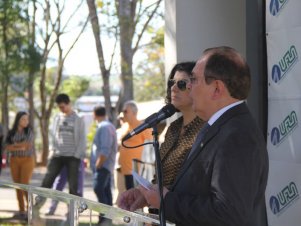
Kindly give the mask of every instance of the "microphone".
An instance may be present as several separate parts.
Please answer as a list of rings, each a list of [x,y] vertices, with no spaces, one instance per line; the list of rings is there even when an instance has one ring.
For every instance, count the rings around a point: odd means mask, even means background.
[[[122,142],[126,140],[127,140],[133,136],[138,134],[145,130],[145,129],[150,128],[159,123],[160,121],[170,117],[171,116],[176,112],[176,108],[171,104],[167,104],[169,105],[164,106],[160,111],[151,115],[145,119],[143,123],[134,129],[123,138],[122,137]]]

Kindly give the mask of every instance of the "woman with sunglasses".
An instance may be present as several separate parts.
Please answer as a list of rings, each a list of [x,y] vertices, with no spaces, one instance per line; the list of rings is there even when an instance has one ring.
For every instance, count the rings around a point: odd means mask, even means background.
[[[177,110],[181,113],[180,117],[171,123],[166,132],[164,141],[160,147],[160,152],[164,187],[169,188],[173,183],[177,175],[182,164],[189,153],[197,135],[204,123],[194,112],[192,109],[192,100],[189,96],[189,91],[187,87],[188,83],[190,83],[190,76],[195,65],[195,62],[182,62],[184,63],[179,63],[174,66],[168,78],[167,89],[167,94],[165,100],[166,104],[173,104]],[[131,207],[134,207],[137,203],[137,209],[144,205],[146,201],[143,196],[137,188],[133,188],[120,196],[118,200],[118,204],[121,208],[125,208],[124,203],[123,203],[129,193],[135,194],[135,204]],[[158,210],[156,209],[149,208],[150,213],[158,214]],[[157,184],[156,178],[152,181]]]
[[[33,136],[33,132],[29,125],[29,116],[25,111],[21,111],[16,114],[14,123],[12,129],[8,133],[6,140],[5,150],[10,158],[10,166],[11,174],[12,178],[15,183],[25,184],[29,184],[33,172],[34,166],[34,161]],[[28,200],[28,196],[27,192],[20,190],[16,190],[17,194],[17,198],[19,207],[19,212],[14,215],[15,218],[27,219],[27,215],[26,210],[28,205],[27,200]],[[27,205],[25,207],[25,201]]]
[[[173,104],[178,111],[182,113],[180,117],[170,124],[166,133],[164,141],[160,148],[160,152],[163,175],[163,186],[169,188],[172,184],[186,156],[189,152],[200,129],[204,123],[194,112],[192,109],[192,100],[189,96],[189,90],[187,89],[187,85],[190,81],[190,77],[192,70],[195,66],[195,62],[182,62],[184,63],[179,63],[174,66],[168,78],[167,89],[166,104]]]

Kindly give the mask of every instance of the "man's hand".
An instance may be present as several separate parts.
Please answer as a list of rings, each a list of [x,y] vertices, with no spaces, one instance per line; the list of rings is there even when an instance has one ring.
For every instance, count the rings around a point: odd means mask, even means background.
[[[143,195],[149,205],[155,208],[159,209],[160,207],[160,197],[159,192],[158,185],[153,185],[151,189],[149,190],[148,190],[141,186],[138,187],[139,190]],[[166,194],[169,190],[168,189],[164,187],[163,190],[163,198],[164,198]]]
[[[103,165],[106,159],[106,157],[102,155],[100,155],[97,159],[95,164],[95,168],[98,169],[100,169]]]
[[[122,193],[119,197],[117,201],[118,206],[123,209],[131,211],[135,211],[137,209],[142,208],[147,205],[147,203],[144,197],[140,191],[140,190],[136,188],[132,188]]]

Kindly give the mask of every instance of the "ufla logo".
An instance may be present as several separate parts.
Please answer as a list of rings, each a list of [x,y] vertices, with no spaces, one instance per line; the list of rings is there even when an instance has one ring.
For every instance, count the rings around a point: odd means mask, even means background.
[[[287,0],[271,0],[270,3],[270,8],[269,6],[270,11],[270,15],[271,14],[274,16],[278,15],[281,10],[282,8],[283,10],[283,6],[289,1]]]
[[[269,202],[271,211],[276,215],[277,215],[281,214],[284,210],[298,198],[299,198],[298,190],[296,185],[294,182],[290,182],[290,184],[285,187],[275,196],[271,196]]]
[[[272,70],[272,80],[276,83],[283,79],[284,77],[287,73],[297,61],[298,60],[298,56],[296,48],[293,44],[287,51],[279,62],[278,64],[273,65]]]
[[[274,127],[271,131],[271,142],[273,145],[277,145],[281,143],[284,139],[284,138],[288,136],[288,134],[294,130],[298,124],[298,122],[297,115],[295,111],[293,111],[288,115],[287,115],[285,119],[283,121],[278,127]]]

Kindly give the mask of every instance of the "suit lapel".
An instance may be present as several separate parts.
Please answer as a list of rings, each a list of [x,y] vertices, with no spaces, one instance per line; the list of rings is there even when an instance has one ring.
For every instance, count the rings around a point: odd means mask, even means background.
[[[221,126],[229,120],[229,119],[238,114],[249,112],[247,107],[245,103],[242,103],[232,108],[227,111],[219,118],[213,124],[208,130],[201,142],[202,143],[198,144],[194,147],[196,149],[190,151],[194,151],[193,152],[189,158],[187,157],[178,174],[173,184],[171,189],[173,189],[182,177],[193,162],[198,156],[210,141],[211,140],[216,136],[219,131]]]
[[[190,166],[198,155],[199,155],[206,146],[206,145],[217,133],[219,129],[220,128],[215,126],[213,127],[214,126],[210,127],[208,131],[205,135],[201,142],[202,143],[197,144],[195,147],[196,150],[190,150],[194,152],[190,155],[192,156],[187,157],[179,172],[173,185],[173,187],[175,186],[180,179],[185,173]]]

